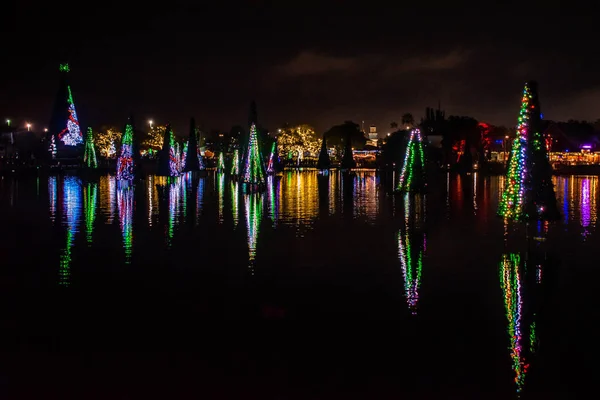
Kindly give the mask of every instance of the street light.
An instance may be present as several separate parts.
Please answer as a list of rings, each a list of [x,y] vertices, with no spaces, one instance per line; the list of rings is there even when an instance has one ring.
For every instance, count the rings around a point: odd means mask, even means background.
[[[6,119],[7,126],[10,126],[11,120],[10,119]]]
[[[148,121],[150,128],[151,129],[152,129],[153,121],[154,120],[150,120]]]
[[[31,125],[32,124],[28,123],[26,125],[28,131],[30,131]]]
[[[48,132],[48,128],[44,128],[44,132]]]

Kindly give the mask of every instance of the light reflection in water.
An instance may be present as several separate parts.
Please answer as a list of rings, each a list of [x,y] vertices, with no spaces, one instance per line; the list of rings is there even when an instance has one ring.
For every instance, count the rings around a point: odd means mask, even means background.
[[[122,187],[120,184],[117,190],[117,205],[124,250],[125,254],[125,264],[130,264],[131,262],[133,239],[133,223],[134,201],[134,186],[131,184],[123,182]]]
[[[200,225],[199,224],[200,218],[203,208],[205,182],[205,178],[199,178],[196,196],[196,226]]]
[[[224,201],[225,179],[225,174],[222,172],[216,172],[216,182],[218,197],[218,219],[219,223],[223,223],[224,219],[223,213],[224,207]]]
[[[375,171],[369,171],[365,172],[357,172],[355,177],[354,190],[354,217],[365,217],[370,221],[374,221],[379,213],[379,182]]]
[[[403,223],[401,229],[397,232],[398,254],[403,274],[405,295],[409,310],[413,315],[417,314],[418,303],[419,299],[419,291],[421,283],[423,264],[423,259],[426,248],[426,235],[422,232],[418,232],[419,224],[425,217],[425,206],[426,200],[424,196],[407,193],[403,197]]]
[[[92,244],[94,227],[96,215],[97,201],[97,190],[98,184],[94,183],[88,183],[84,189],[84,210],[85,216],[86,238],[89,247]]]
[[[554,182],[557,189],[557,200],[558,204],[562,204],[562,212],[565,225],[571,222],[578,221],[582,229],[582,235],[585,240],[595,229],[597,221],[598,187],[598,176],[574,176],[566,177],[560,176],[554,178]]]
[[[231,180],[230,184],[231,200],[231,207],[233,223],[233,228],[236,229],[239,221],[239,183],[235,180]]]
[[[247,237],[249,260],[249,269],[251,274],[254,275],[255,269],[255,265],[257,242],[263,210],[263,199],[262,194],[252,193],[254,194],[244,194],[244,200],[246,223]]]
[[[510,354],[517,396],[521,395],[525,384],[525,380],[530,366],[529,359],[535,352],[538,343],[535,320],[536,314],[532,312],[532,321],[528,326],[524,318],[524,291],[526,266],[522,267],[522,259],[518,253],[507,253],[502,256],[499,272],[500,284],[503,294],[506,316],[508,324],[507,330],[510,341]],[[541,265],[536,271],[536,282],[541,283]]]
[[[100,194],[99,199],[99,206],[101,211],[106,214],[106,224],[111,225],[114,220],[114,215],[116,203],[116,180],[114,176],[106,175],[100,178],[99,185],[99,190]]]
[[[477,182],[478,174],[479,173],[475,172],[472,174],[473,184],[473,204],[474,214],[477,214],[478,207],[477,204]]]
[[[50,218],[53,223],[55,222],[57,209],[57,176],[50,176],[48,179],[49,203]]]
[[[318,214],[318,194],[317,171],[307,171],[303,172],[295,171],[286,171],[281,180],[280,184],[283,193],[279,198],[278,209],[279,221],[284,224],[289,225],[294,225],[298,227],[302,225],[311,225]]]
[[[59,272],[59,285],[68,286],[70,284],[72,253],[71,253],[74,242],[75,236],[78,231],[81,216],[82,190],[82,184],[79,178],[72,176],[67,176],[63,178],[63,201],[62,218],[67,230],[65,247],[60,257]]]
[[[273,175],[269,175],[267,179],[267,187],[268,209],[268,214],[273,224],[273,227],[276,227],[278,220],[279,200],[281,192],[280,191],[280,181],[279,177]]]
[[[168,218],[167,241],[167,246],[170,247],[172,246],[175,229],[179,224],[180,217],[183,213],[184,217],[186,212],[185,204],[186,190],[184,177],[177,177],[173,178],[169,178],[167,186],[168,188],[168,193],[169,211]]]

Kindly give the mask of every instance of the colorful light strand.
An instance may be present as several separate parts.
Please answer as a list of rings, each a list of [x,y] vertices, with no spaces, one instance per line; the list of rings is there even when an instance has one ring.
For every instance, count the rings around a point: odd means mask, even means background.
[[[119,158],[117,164],[117,180],[134,180],[134,171],[133,148],[132,150],[133,142],[133,126],[129,122],[126,126],[122,141],[121,150]]]
[[[395,191],[402,192],[408,192],[417,191],[423,188],[425,181],[424,177],[425,173],[425,165],[423,139],[419,129],[413,129],[410,134],[404,159],[399,176],[399,180]]]
[[[242,171],[243,183],[257,185],[264,184],[266,180],[265,175],[264,166],[259,146],[256,126],[253,122],[251,126],[244,166]]]
[[[97,161],[94,143],[93,136],[92,128],[90,126],[87,131],[85,143],[84,158],[84,163],[88,168],[92,168],[94,169],[98,167]]]

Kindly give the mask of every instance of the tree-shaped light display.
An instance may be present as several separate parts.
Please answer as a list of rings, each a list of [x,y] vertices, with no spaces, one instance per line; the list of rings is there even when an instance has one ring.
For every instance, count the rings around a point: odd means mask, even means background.
[[[225,170],[224,153],[221,151],[219,154],[217,165],[217,172],[224,172]]]
[[[97,161],[94,143],[92,128],[88,126],[85,143],[84,158],[84,163],[86,167],[91,168],[97,168]]]
[[[48,150],[52,153],[52,143],[53,139],[58,156],[62,156],[61,151],[62,148],[68,149],[79,145],[83,145],[84,141],[75,107],[71,90],[68,80],[68,75],[70,69],[68,64],[60,64],[59,69],[61,76],[58,93],[57,94],[51,121],[49,127],[47,139],[49,144]],[[74,155],[70,150],[67,155]]]
[[[240,175],[239,174],[240,167],[239,150],[240,149],[236,148],[234,150],[233,158],[232,162],[231,175],[236,176]]]
[[[126,126],[124,136],[123,134],[121,149],[119,158],[117,162],[117,180],[134,180],[134,165],[133,150],[134,132],[131,120]]]
[[[517,128],[517,133],[512,146],[506,176],[504,189],[498,212],[500,216],[508,220],[551,219],[558,217],[558,212],[554,190],[551,178],[552,172],[545,146],[542,139],[541,128],[541,117],[536,82],[528,82],[524,88]]]
[[[250,128],[250,132],[246,155],[245,154],[242,172],[242,179],[244,183],[255,185],[263,185],[266,181],[264,167],[259,145],[256,125],[252,124]]]
[[[408,142],[396,189],[399,192],[414,192],[422,190],[425,185],[425,161],[423,139],[419,129],[412,129]]]

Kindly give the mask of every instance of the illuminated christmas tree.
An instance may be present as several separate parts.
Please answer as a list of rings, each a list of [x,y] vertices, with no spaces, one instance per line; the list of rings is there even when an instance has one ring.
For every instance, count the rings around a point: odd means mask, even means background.
[[[219,154],[217,168],[217,172],[224,172],[225,168],[224,157],[224,153],[221,151]]]
[[[233,158],[232,162],[231,175],[236,176],[240,175],[239,174],[240,166],[239,153],[239,149],[235,147],[234,151]]]
[[[512,220],[545,219],[555,219],[558,215],[555,193],[551,179],[552,170],[548,160],[548,156],[542,139],[541,128],[541,117],[536,82],[528,82],[525,86],[523,93],[521,108],[518,120],[516,139],[514,139],[507,169],[504,189],[498,213],[503,218]]]
[[[82,148],[84,141],[76,111],[70,86],[68,80],[68,74],[70,70],[68,63],[59,65],[60,77],[59,89],[57,95],[47,137],[48,143],[52,143],[53,139],[56,146],[56,152],[58,157],[80,157]]]
[[[527,177],[526,181],[527,193],[525,207],[525,212],[530,219],[539,220],[555,220],[559,218],[560,214],[558,210],[552,177],[552,168],[550,164],[546,146],[542,133],[542,124],[541,113],[538,95],[537,82],[531,81],[526,84],[530,91],[529,106],[527,158]]]
[[[256,125],[252,124],[250,128],[250,132],[246,155],[245,154],[242,172],[242,178],[244,183],[256,185],[261,185],[265,183],[265,175],[264,166],[258,141]]]
[[[186,153],[184,167],[184,172],[195,171],[199,171],[201,168],[201,161],[198,146],[198,141],[196,129],[195,122],[194,118],[190,118],[190,129],[189,136]]]
[[[419,129],[412,129],[408,142],[403,163],[400,171],[398,183],[396,187],[396,191],[401,192],[416,192],[425,188],[425,163],[423,139]]]
[[[133,180],[135,176],[134,161],[133,153],[134,133],[133,125],[130,119],[125,128],[125,132],[123,135],[121,149],[117,164],[117,180]]]
[[[317,164],[317,169],[322,170],[327,170],[331,168],[331,163],[327,148],[326,139],[325,135],[323,135],[321,148]]]
[[[97,168],[97,161],[94,144],[92,128],[90,126],[87,131],[85,143],[84,158],[84,163],[86,167],[91,168]]]

